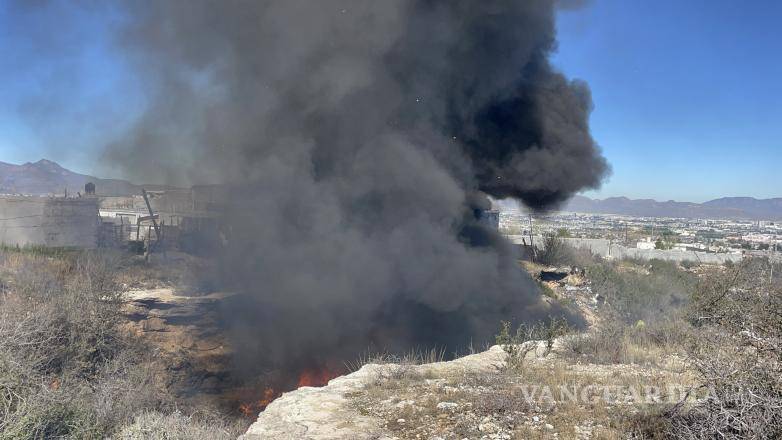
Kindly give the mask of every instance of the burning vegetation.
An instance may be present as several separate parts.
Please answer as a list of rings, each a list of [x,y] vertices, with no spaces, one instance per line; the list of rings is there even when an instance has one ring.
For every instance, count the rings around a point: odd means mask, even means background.
[[[316,368],[307,368],[296,374],[289,374],[285,372],[276,372],[266,375],[255,383],[244,385],[234,400],[240,401],[238,408],[240,413],[246,417],[253,419],[271,403],[285,392],[304,387],[321,387],[327,385],[329,381],[346,373],[346,368],[344,367],[338,369]]]

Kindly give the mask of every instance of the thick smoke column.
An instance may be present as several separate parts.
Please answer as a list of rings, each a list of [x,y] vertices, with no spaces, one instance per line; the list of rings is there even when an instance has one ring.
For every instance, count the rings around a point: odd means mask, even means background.
[[[485,195],[516,198],[535,209],[544,209],[563,201],[577,191],[598,186],[608,169],[587,129],[591,99],[586,85],[569,81],[551,68],[547,58],[555,47],[554,4],[550,1],[399,0],[370,2],[363,0],[269,0],[265,1],[165,1],[131,2],[121,44],[138,68],[152,99],[146,113],[126,136],[108,148],[106,157],[138,180],[158,180],[167,175],[171,184],[220,183],[235,185],[226,202],[226,245],[219,256],[224,282],[246,296],[229,314],[248,360],[242,364],[302,362],[313,356],[350,355],[368,346],[402,348],[420,344],[466,344],[471,337],[476,343],[495,332],[500,319],[530,319],[546,313],[532,281],[519,270],[510,246],[476,223],[473,211],[489,202]]]

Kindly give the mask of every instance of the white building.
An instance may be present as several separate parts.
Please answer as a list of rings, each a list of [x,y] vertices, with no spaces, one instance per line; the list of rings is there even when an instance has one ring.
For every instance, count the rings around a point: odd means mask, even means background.
[[[637,242],[636,248],[639,249],[644,249],[648,250],[651,249],[655,249],[655,242],[651,241],[651,237],[647,237],[642,241]]]

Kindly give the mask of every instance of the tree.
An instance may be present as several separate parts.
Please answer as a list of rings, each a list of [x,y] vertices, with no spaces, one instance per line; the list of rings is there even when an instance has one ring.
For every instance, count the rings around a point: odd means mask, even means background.
[[[543,249],[539,250],[538,255],[538,262],[547,265],[556,266],[569,264],[572,259],[573,253],[572,249],[557,235],[553,234],[547,234],[543,240]]]

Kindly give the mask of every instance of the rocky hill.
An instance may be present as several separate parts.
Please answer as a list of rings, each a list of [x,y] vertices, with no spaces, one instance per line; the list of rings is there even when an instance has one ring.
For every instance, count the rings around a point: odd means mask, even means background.
[[[0,162],[0,193],[35,195],[63,194],[66,190],[71,194],[84,191],[84,185],[88,182],[95,182],[97,194],[110,195],[126,196],[140,193],[141,187],[123,180],[111,179],[103,179],[73,172],[64,168],[55,162],[46,159],[42,159],[36,162],[17,165]]]

